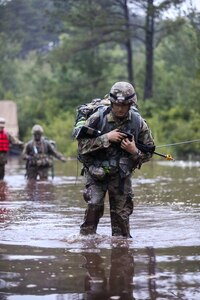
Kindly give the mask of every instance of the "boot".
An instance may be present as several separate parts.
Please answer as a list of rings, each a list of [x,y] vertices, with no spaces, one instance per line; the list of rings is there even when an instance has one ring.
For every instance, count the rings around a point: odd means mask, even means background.
[[[99,221],[99,220],[103,215],[103,213],[104,207],[99,205],[88,204],[88,206],[85,212],[84,222],[83,223],[80,227],[80,234],[84,235],[95,234],[96,232]]]
[[[131,234],[130,236],[129,220],[123,220],[121,216],[114,212],[112,212],[111,215],[111,220],[112,232],[112,236],[120,236],[128,238],[132,238]]]

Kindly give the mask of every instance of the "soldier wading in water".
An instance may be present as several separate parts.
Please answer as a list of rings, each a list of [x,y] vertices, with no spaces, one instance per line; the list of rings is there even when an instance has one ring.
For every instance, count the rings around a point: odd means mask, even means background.
[[[100,136],[89,138],[82,138],[78,140],[78,148],[79,158],[83,165],[84,174],[86,179],[85,189],[83,194],[84,198],[87,203],[87,208],[85,212],[84,221],[80,229],[80,234],[84,235],[95,234],[100,219],[103,215],[104,209],[104,201],[106,193],[108,191],[109,199],[112,235],[130,238],[129,218],[133,211],[133,196],[131,180],[133,170],[140,167],[145,162],[149,161],[152,156],[152,153],[142,153],[136,146],[136,142],[146,145],[155,145],[150,130],[145,120],[140,115],[136,108],[137,99],[133,86],[127,82],[116,82],[112,87],[109,95],[110,105],[102,112],[100,108],[88,118],[85,125],[98,130],[101,132]],[[128,139],[126,134],[121,131],[130,133],[133,137],[133,140]]]
[[[33,139],[28,142],[25,146],[22,155],[23,159],[27,161],[26,168],[26,175],[27,179],[34,179],[47,180],[48,178],[48,173],[49,169],[53,166],[53,156],[60,160],[64,162],[66,161],[66,159],[62,154],[55,150],[53,146],[48,140],[43,137],[43,129],[40,125],[36,124],[37,125],[34,125],[32,129]]]

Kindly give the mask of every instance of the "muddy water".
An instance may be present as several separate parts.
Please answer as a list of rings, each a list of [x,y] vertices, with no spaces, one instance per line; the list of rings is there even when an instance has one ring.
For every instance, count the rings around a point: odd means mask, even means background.
[[[97,235],[90,237],[80,237],[79,232],[79,227],[83,219],[85,204],[82,198],[83,180],[79,175],[81,166],[74,161],[70,161],[65,164],[56,161],[55,168],[55,177],[47,182],[27,183],[24,177],[24,165],[18,158],[11,158],[7,166],[5,180],[0,183],[0,300],[34,299],[75,300],[133,299],[138,300],[148,299],[152,300],[169,299],[200,300],[200,162],[164,162],[166,161],[148,163],[135,173],[133,177],[133,184],[135,196],[135,209],[131,219],[131,229],[132,239],[125,240],[111,237],[109,213],[107,202],[104,216],[99,225]]]

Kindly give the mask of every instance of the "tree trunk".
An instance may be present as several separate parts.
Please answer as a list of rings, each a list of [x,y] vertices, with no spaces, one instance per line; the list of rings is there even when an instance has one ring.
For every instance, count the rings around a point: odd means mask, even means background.
[[[129,9],[127,5],[127,0],[124,0],[124,12],[126,23],[126,33],[127,35],[125,45],[127,53],[127,66],[128,80],[130,83],[134,83],[133,66],[133,54],[131,38],[130,26]]]
[[[154,38],[154,21],[155,17],[154,12],[155,12],[153,4],[154,0],[148,0],[147,12],[146,21],[145,36],[146,60],[145,71],[146,69],[145,75],[144,94],[144,100],[148,99],[153,97],[153,64],[154,48],[153,44]]]

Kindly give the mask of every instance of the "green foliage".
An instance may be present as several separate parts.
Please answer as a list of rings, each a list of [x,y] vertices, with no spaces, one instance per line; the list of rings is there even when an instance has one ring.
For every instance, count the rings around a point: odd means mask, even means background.
[[[57,115],[52,116],[52,118],[47,121],[44,122],[46,123],[42,123],[45,133],[47,137],[56,141],[58,151],[59,151],[70,157],[70,156],[74,157],[76,156],[77,148],[77,143],[76,141],[72,139],[72,135],[73,127],[75,121],[74,117],[75,117],[73,112],[72,111],[68,111],[66,112],[61,112]]]
[[[162,42],[156,51],[157,57],[155,61],[155,71],[154,98],[158,105],[166,109],[170,108],[176,104],[188,105],[188,98],[190,102],[195,100],[191,96],[193,93],[193,85],[196,85],[196,76],[199,68],[199,64],[198,59],[199,52],[196,33],[187,22],[179,31],[174,33],[174,35],[171,35]]]
[[[177,105],[167,110],[160,110],[150,103],[144,103],[142,113],[147,116],[148,123],[153,133],[154,139],[157,146],[162,145],[167,145],[172,143],[176,143],[188,141],[198,139],[200,139],[200,135],[199,130],[200,122],[199,113],[195,110],[191,108],[186,107]],[[184,158],[188,157],[192,154],[198,156],[200,151],[200,143],[189,143],[178,145],[170,149],[174,156]]]
[[[69,106],[74,108],[78,105],[89,101],[93,98],[102,97],[108,92],[115,76],[116,80],[124,78],[125,69],[124,64],[118,62],[123,62],[124,56],[124,51],[118,47],[113,47],[112,49],[108,49],[103,45],[99,46],[92,50],[84,50],[80,52],[71,53],[71,49],[67,46],[73,44],[73,38],[71,41],[69,36],[62,36],[60,46],[50,53],[47,59],[50,63],[54,81],[52,88],[52,95],[58,99],[59,99],[59,106],[67,110]]]
[[[1,60],[0,69],[0,99],[5,99],[9,94],[12,98],[15,92],[16,92],[17,86],[15,79],[15,77],[17,73],[17,69],[15,61],[15,58],[18,53],[19,49],[19,44],[15,43],[12,43],[10,39],[7,37],[5,33],[0,33],[0,62]]]
[[[16,43],[20,43],[21,47],[19,54],[20,54],[20,57],[25,57],[31,50],[46,51],[49,49],[49,42],[57,42],[57,36],[55,32],[51,31],[49,27],[50,21],[50,13],[52,10],[52,1],[46,0],[16,0],[18,1],[13,0],[8,2],[7,0],[6,5],[0,4],[0,30],[4,32],[10,39]]]
[[[38,123],[43,126],[47,137],[56,141],[58,150],[69,156],[76,156],[77,143],[71,137],[77,105],[87,102],[94,98],[102,97],[109,92],[113,82],[127,80],[127,62],[125,42],[127,35],[122,6],[119,8],[119,1],[85,1],[75,1],[47,0],[43,1],[35,0],[28,1],[24,0],[16,1],[12,0],[0,8],[0,57],[1,61],[0,70],[0,99],[12,99],[17,102],[18,107],[20,131],[20,138],[27,142],[31,137],[31,129],[34,124]],[[199,130],[200,124],[200,108],[199,104],[200,92],[200,37],[198,27],[185,18],[184,24],[170,33],[167,37],[160,42],[154,54],[154,98],[142,101],[145,77],[145,46],[138,41],[132,40],[133,44],[135,82],[134,83],[138,98],[139,109],[151,128],[157,145],[173,143],[200,138]],[[173,154],[179,157],[187,157],[191,154],[199,156],[200,144],[186,144],[171,148]],[[51,17],[52,32],[47,31],[47,24]],[[53,47],[49,47],[49,41],[53,42]],[[20,12],[14,20],[16,11]],[[173,21],[169,24],[173,29]],[[117,16],[111,19],[111,14]],[[53,41],[59,41],[56,45]],[[161,26],[165,26],[164,21]]]

